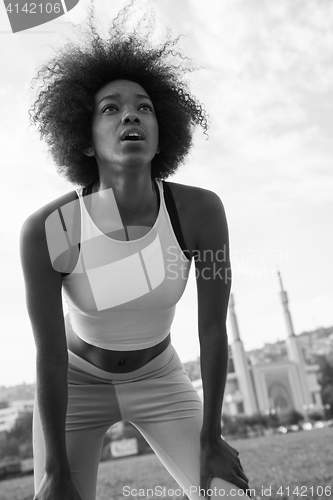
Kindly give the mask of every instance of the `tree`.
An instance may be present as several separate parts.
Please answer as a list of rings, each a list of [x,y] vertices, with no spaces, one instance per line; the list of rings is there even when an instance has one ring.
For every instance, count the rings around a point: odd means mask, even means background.
[[[12,456],[20,456],[20,458],[27,458],[32,457],[32,413],[27,413],[19,417],[16,422],[14,428],[5,434],[6,436],[3,443],[2,443],[0,455],[1,458]]]
[[[321,387],[321,394],[322,400],[324,405],[330,405],[330,407],[327,411],[326,414],[328,418],[333,418],[333,356],[317,355],[317,362],[320,367],[320,372],[318,376],[318,382]]]
[[[21,444],[27,441],[31,441],[32,437],[32,413],[24,413],[17,419],[14,427],[8,434],[9,438],[13,437],[17,439],[20,445]]]
[[[0,452],[0,458],[1,460],[7,457],[17,457],[19,454],[19,444],[16,438],[14,437],[8,437],[8,435],[1,447]]]
[[[281,415],[280,416],[280,421],[281,425],[285,426],[292,425],[298,425],[304,420],[304,416],[293,408],[286,412]]]
[[[268,415],[264,415],[264,418],[268,427],[274,429],[278,428],[281,425],[280,422],[278,414],[275,411],[274,414],[272,409],[271,411]]]
[[[260,413],[256,413],[256,414],[249,416],[246,417],[246,422],[249,427],[257,434],[255,435],[264,435],[264,430],[267,426],[267,422],[263,415]]]
[[[313,421],[322,421],[323,419],[323,414],[317,411],[313,411],[308,414],[309,419]]]
[[[223,425],[222,430],[223,435],[234,436],[234,437],[243,438],[248,437],[248,429],[247,424],[246,417],[242,415],[238,416],[232,416],[225,414],[227,415],[222,415],[222,421]]]

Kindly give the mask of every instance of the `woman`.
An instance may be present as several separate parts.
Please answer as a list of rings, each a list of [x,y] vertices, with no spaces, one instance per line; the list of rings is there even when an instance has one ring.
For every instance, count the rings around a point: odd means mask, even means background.
[[[83,46],[69,45],[39,72],[44,84],[32,109],[32,118],[47,143],[60,171],[71,182],[82,187],[48,204],[29,217],[22,228],[21,255],[26,285],[27,303],[37,349],[37,394],[34,417],[35,500],[91,500],[95,498],[97,470],[105,432],[116,422],[127,419],[137,427],[190,499],[197,499],[203,496],[223,496],[222,487],[235,498],[243,498],[248,482],[237,453],[221,436],[221,408],[226,379],[228,345],[225,325],[230,286],[227,224],[222,203],[216,194],[208,190],[164,181],[181,163],[190,149],[193,128],[196,123],[207,129],[207,120],[202,107],[190,94],[181,78],[180,55],[176,50],[177,40],[169,40],[158,47],[150,47],[147,34],[127,34],[120,16],[113,22],[108,40],[102,40],[94,28],[91,15],[89,19],[90,33]],[[170,329],[176,305],[186,286],[191,260],[195,260],[198,296],[198,320],[204,400],[203,406],[171,344]],[[67,301],[68,313],[64,319],[61,292]]]

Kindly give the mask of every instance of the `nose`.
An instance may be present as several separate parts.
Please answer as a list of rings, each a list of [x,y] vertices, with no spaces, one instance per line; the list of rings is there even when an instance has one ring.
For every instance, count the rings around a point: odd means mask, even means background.
[[[133,110],[130,110],[126,111],[122,119],[123,124],[134,123],[140,124],[140,118],[138,114],[134,111]]]

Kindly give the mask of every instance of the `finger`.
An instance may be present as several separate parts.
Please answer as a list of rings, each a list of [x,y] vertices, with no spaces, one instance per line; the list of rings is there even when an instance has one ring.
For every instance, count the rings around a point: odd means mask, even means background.
[[[237,456],[239,455],[239,451],[231,446],[232,445],[229,445],[231,449],[235,452]]]
[[[238,459],[238,464],[240,468],[243,473],[244,474],[240,474],[242,478],[243,476],[247,481],[247,477],[245,475],[243,466],[239,458]]]
[[[201,476],[200,484],[200,488],[204,490],[205,498],[210,498],[206,493],[210,486],[211,481],[213,477],[212,475],[205,475]]]
[[[249,479],[248,478],[244,472],[242,468],[241,472],[240,470],[238,475],[240,475],[238,476],[245,480],[248,484],[249,483]]]
[[[200,488],[204,490],[204,492],[206,492],[208,488],[208,484],[210,476],[205,475],[201,475],[200,478]]]
[[[247,490],[243,490],[245,491],[247,496],[252,499],[252,498],[249,491],[250,490],[249,485],[248,485],[246,489]]]
[[[243,467],[240,461],[240,459],[238,459],[238,464],[242,471],[244,471]]]
[[[244,481],[240,478],[239,477],[235,483],[236,485],[245,492],[247,493],[246,490],[249,490],[249,483],[248,481]]]

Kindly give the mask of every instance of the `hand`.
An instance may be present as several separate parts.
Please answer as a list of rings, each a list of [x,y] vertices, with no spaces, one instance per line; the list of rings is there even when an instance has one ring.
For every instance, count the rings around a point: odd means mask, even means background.
[[[81,495],[74,481],[69,476],[58,474],[45,474],[39,486],[38,490],[32,500],[82,500]]]
[[[201,442],[200,464],[200,487],[206,491],[209,487],[210,481],[213,476],[218,477],[234,484],[244,491],[249,488],[249,480],[245,474],[239,458],[239,452],[225,441],[222,437],[210,442],[204,441]]]

